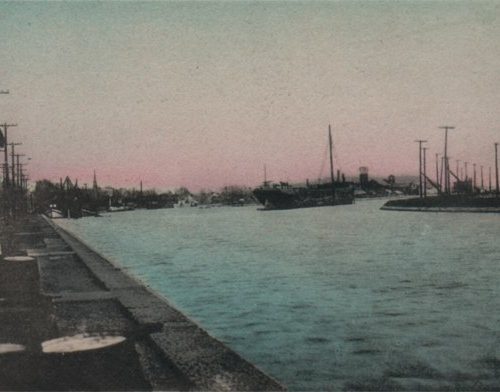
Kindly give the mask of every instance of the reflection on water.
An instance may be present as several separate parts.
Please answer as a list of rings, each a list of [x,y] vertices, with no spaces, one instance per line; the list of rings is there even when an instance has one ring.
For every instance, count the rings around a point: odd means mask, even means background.
[[[118,262],[172,302],[217,337],[293,390],[344,389],[356,390],[447,389],[500,389],[500,242],[500,216],[492,214],[446,214],[379,211],[382,201],[368,200],[353,205],[296,210],[260,212],[253,207],[236,208],[145,210],[113,214],[100,219],[88,218],[62,223],[104,255]]]

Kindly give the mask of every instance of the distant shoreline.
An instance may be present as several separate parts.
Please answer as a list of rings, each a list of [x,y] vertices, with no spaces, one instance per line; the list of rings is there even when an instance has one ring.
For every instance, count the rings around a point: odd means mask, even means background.
[[[449,196],[437,196],[422,198],[415,198],[395,200],[390,200],[381,207],[382,210],[393,211],[428,212],[453,212],[476,213],[500,213],[500,198],[491,196],[479,197],[464,195],[451,195]]]

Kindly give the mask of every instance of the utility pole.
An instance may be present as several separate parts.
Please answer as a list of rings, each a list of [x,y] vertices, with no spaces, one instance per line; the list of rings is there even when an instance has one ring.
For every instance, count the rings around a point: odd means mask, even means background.
[[[19,172],[18,174],[19,184],[19,188],[22,190],[24,190],[25,174],[23,168],[21,167],[25,165],[21,163],[20,163],[18,167]]]
[[[473,163],[473,193],[475,193],[477,188],[476,183],[476,165],[477,164]]]
[[[456,160],[456,173],[455,173],[458,179],[460,180],[459,165],[460,160]]]
[[[17,126],[17,124],[9,124],[5,123],[0,125],[0,127],[3,127],[4,139],[4,168],[5,172],[4,177],[4,186],[8,186],[9,184],[9,178],[8,157],[8,128]]]
[[[499,195],[499,191],[500,193],[499,186],[499,182],[498,163],[498,142],[497,142],[493,145],[495,145],[495,164],[496,182],[496,192],[497,198]]]
[[[436,183],[439,189],[440,191],[441,189],[439,178],[439,155],[437,152],[435,155],[436,177]]]
[[[16,183],[15,178],[15,147],[16,145],[20,145],[23,143],[9,143],[10,146],[11,144],[11,149],[12,167],[11,166],[12,174],[12,186],[15,186]]]
[[[440,176],[440,181],[441,191],[443,191],[443,177],[444,161],[444,156],[442,156],[441,159]]]
[[[480,168],[481,178],[481,191],[484,191],[484,182],[483,171],[483,167],[481,164]]]
[[[22,187],[21,170],[21,166],[25,165],[26,164],[22,164],[18,161],[21,156],[25,156],[25,154],[15,154],[16,158],[17,172],[17,185],[20,187]]]
[[[489,166],[489,190],[490,194],[492,190],[492,175],[491,166]]]
[[[422,150],[423,150],[423,188],[424,198],[428,197],[427,196],[427,185],[426,166],[426,152],[427,148],[424,147]]]
[[[419,143],[419,195],[422,199],[423,196],[422,177],[422,144],[428,142],[425,140],[415,140],[416,143]]]
[[[331,126],[329,123],[329,140],[330,160],[330,172],[332,187],[332,192],[333,200],[335,200],[335,192],[333,164],[333,160],[332,143]]]
[[[444,150],[445,178],[445,193],[449,194],[450,192],[450,184],[449,165],[449,159],[447,154],[448,150],[448,131],[456,128],[452,126],[441,126],[438,128],[446,130],[445,131],[445,141]]]
[[[468,178],[468,162],[464,162],[465,168],[465,179],[467,182]]]

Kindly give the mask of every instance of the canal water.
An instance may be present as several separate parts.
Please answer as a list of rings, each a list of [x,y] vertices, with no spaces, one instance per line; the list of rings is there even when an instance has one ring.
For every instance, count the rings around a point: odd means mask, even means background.
[[[88,218],[59,222],[106,257],[116,262],[162,295],[215,336],[292,390],[500,389],[500,215],[380,211],[383,200],[365,200],[354,205],[279,211],[259,211],[254,207],[197,208],[146,210],[109,214],[102,218]]]

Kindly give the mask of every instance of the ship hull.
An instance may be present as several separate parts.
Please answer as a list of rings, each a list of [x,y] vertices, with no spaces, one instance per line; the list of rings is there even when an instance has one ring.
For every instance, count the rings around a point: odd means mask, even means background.
[[[333,197],[331,188],[309,188],[288,188],[284,189],[278,188],[258,188],[253,191],[254,196],[264,207],[267,210],[290,209],[340,205],[353,204],[354,197],[351,189],[344,188],[336,190],[335,197]]]

